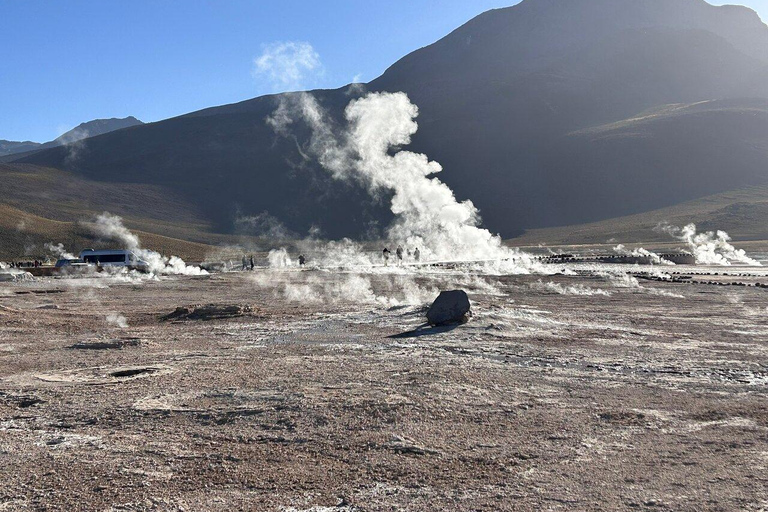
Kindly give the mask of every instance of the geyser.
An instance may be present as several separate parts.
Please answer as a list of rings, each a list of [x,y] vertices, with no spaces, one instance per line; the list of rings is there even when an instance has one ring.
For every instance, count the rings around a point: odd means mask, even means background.
[[[283,96],[277,110],[266,120],[278,134],[287,135],[289,127],[297,120],[301,120],[311,128],[311,137],[303,152],[305,158],[314,158],[337,179],[354,180],[363,184],[373,198],[380,198],[387,193],[393,194],[390,207],[396,218],[387,231],[392,243],[420,249],[425,258],[445,260],[495,260],[524,256],[517,251],[503,247],[500,237],[480,227],[480,213],[470,200],[458,201],[450,188],[434,176],[443,170],[439,163],[432,161],[425,155],[398,149],[410,143],[419,126],[415,121],[419,111],[404,92],[392,93],[370,93],[349,103],[345,110],[346,127],[336,127],[314,97],[306,92]]]

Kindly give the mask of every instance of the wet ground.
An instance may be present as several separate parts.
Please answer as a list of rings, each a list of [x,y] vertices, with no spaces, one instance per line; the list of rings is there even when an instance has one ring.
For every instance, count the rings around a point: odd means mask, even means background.
[[[748,269],[677,268],[660,282],[657,270],[584,266],[564,269],[569,275],[488,276],[435,268],[427,273],[256,272],[217,274],[208,277],[45,279],[0,285],[0,510],[273,510],[277,511],[482,510],[768,510],[768,288],[768,275]],[[467,289],[475,316],[464,326],[431,329],[423,326],[424,308],[440,289]],[[176,310],[195,304],[214,306]]]

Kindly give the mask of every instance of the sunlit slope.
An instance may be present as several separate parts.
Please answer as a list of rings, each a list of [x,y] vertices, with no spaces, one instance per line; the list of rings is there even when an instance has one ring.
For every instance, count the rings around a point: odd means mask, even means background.
[[[531,230],[521,236],[508,241],[514,245],[532,245],[543,244],[554,245],[653,242],[671,242],[671,237],[655,228],[661,224],[668,223],[679,227],[691,222],[696,224],[700,231],[725,230],[737,241],[761,241],[768,240],[768,186],[747,188],[713,195],[658,210],[593,223]]]
[[[84,248],[114,248],[119,247],[113,242],[98,239],[85,223],[52,220],[26,212],[5,204],[0,204],[0,260],[4,261],[50,257],[52,253],[44,246],[49,243],[62,243],[67,250],[77,253]],[[167,255],[177,255],[189,261],[201,261],[215,250],[212,246],[155,234],[135,229],[134,233],[140,238],[143,246]]]
[[[72,250],[94,245],[103,245],[94,240],[88,227],[82,223],[93,219],[96,214],[107,211],[124,217],[129,227],[138,231],[145,246],[175,254],[199,257],[213,244],[226,243],[227,238],[210,233],[210,226],[201,219],[194,206],[181,200],[173,193],[156,186],[132,184],[113,184],[89,180],[65,171],[28,165],[10,164],[0,165],[0,182],[3,186],[0,202],[0,258],[20,257],[25,254],[43,254],[42,245],[48,242],[63,243]]]

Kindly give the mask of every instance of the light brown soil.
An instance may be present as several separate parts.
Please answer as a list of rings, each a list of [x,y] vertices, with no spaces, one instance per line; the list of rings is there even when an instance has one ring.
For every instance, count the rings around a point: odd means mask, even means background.
[[[350,274],[315,272],[256,272],[136,282],[101,279],[49,279],[0,286],[0,510],[176,510],[199,511],[262,510],[369,511],[402,510],[597,510],[756,511],[768,508],[768,291],[762,288],[641,282],[642,288],[620,288],[599,277],[532,276],[474,277],[441,273],[413,278],[395,275],[362,276],[371,282],[373,297],[362,298],[335,284],[349,282]],[[423,290],[465,288],[473,302],[473,320],[457,328],[416,329],[422,322],[426,302],[402,307],[381,298],[399,296],[407,283]],[[192,304],[232,306],[227,317],[204,320],[160,317]],[[588,295],[576,284],[611,295]],[[288,300],[303,293],[312,300]],[[118,328],[120,314],[129,327]]]

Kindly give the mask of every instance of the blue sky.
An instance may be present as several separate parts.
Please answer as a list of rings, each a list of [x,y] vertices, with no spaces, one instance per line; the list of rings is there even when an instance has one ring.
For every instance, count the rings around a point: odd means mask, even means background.
[[[354,80],[370,81],[403,55],[437,40],[472,17],[488,9],[513,5],[517,0],[388,0],[384,2],[353,0],[178,0],[86,1],[0,0],[0,139],[48,141],[80,123],[94,118],[135,116],[144,121],[154,121],[211,106],[234,102],[289,87],[338,87]],[[287,52],[301,52],[298,78],[289,82],[276,80],[275,58]],[[768,0],[748,0],[744,2],[768,18]],[[280,47],[277,42],[307,42],[311,47]],[[254,63],[261,56],[261,67]]]

